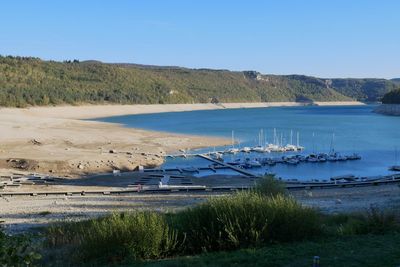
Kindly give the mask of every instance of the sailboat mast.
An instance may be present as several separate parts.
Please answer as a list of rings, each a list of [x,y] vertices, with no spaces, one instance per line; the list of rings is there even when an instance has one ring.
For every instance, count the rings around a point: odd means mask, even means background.
[[[293,145],[293,130],[291,130],[290,135],[290,145]]]
[[[333,154],[334,152],[334,144],[335,134],[333,131],[332,136],[332,137],[330,149],[330,153]]]
[[[234,132],[233,129],[231,135],[232,133],[232,148],[234,148]]]
[[[313,153],[315,154],[315,142],[314,137],[315,139],[315,134],[313,131],[312,136]]]
[[[299,132],[297,132],[297,147],[299,147]]]
[[[263,130],[263,146],[266,146],[266,131]]]

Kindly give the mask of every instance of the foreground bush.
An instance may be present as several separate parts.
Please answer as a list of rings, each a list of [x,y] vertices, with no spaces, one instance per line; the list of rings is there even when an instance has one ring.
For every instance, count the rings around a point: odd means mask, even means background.
[[[176,233],[167,225],[164,215],[153,212],[136,212],[127,214],[114,214],[108,217],[82,222],[71,223],[51,228],[48,233],[49,241],[52,246],[71,244],[79,248],[79,253],[81,257],[88,260],[103,259],[109,262],[117,262],[127,258],[138,259],[152,259],[161,258],[169,255],[174,252],[178,245]]]
[[[190,253],[204,251],[228,250],[241,247],[256,246],[264,243],[294,241],[300,240],[314,236],[320,233],[319,215],[316,211],[310,208],[303,207],[293,199],[280,195],[269,197],[254,193],[244,192],[230,196],[219,198],[214,198],[205,203],[193,208],[188,209],[179,213],[174,216],[174,223],[179,233],[186,237],[185,246],[186,252]]]
[[[279,195],[283,195],[286,196],[287,194],[286,184],[279,180],[275,179],[274,175],[268,175],[266,176],[265,176],[261,179],[257,181],[253,191],[254,192],[258,194],[271,197]]]
[[[352,214],[346,216],[342,215],[342,220],[338,227],[339,234],[343,235],[378,234],[384,234],[389,232],[393,232],[400,231],[400,227],[396,217],[394,213],[386,210],[380,210],[374,207],[372,207],[364,213]]]
[[[6,235],[0,228],[0,266],[33,266],[41,257],[34,245],[32,241],[29,237],[21,235],[17,236],[12,236]]]

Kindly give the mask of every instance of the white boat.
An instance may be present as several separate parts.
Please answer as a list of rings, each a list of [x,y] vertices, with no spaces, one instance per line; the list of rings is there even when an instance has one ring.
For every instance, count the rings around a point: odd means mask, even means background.
[[[330,178],[332,181],[348,181],[346,182],[352,181],[354,181],[358,178],[351,174],[347,174],[349,175],[343,175],[337,176]]]
[[[285,151],[297,151],[297,146],[290,144],[288,144],[284,147]]]
[[[232,147],[226,150],[225,149],[225,153],[234,154],[238,153],[241,151],[237,148],[235,148],[235,141],[234,136],[234,132],[232,129],[232,137],[231,135],[232,141]]]
[[[216,160],[223,161],[223,154],[218,152],[214,152],[216,153],[212,153],[211,156],[212,158]]]
[[[299,132],[297,132],[297,142],[296,147],[297,151],[301,151],[305,149],[303,146],[300,146],[299,137]]]
[[[266,152],[266,149],[264,147],[260,146],[255,146],[257,147],[253,147],[251,150],[255,152],[262,153]]]
[[[252,167],[250,168],[257,167],[262,167],[262,165],[259,161],[252,159],[246,159],[245,161],[245,165],[248,167]]]
[[[233,148],[235,147],[231,148],[230,148],[224,151],[226,153],[231,154],[235,154],[240,152],[241,151],[237,148]]]
[[[293,145],[293,132],[291,129],[290,134],[290,143],[288,144],[284,147],[285,151],[297,151],[298,149],[298,145],[296,146],[297,145]]]
[[[243,147],[241,151],[245,153],[250,153],[252,149],[249,147]]]

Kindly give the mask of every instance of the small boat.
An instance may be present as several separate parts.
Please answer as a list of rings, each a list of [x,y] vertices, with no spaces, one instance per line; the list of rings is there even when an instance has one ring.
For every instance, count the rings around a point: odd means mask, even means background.
[[[243,147],[241,151],[245,153],[250,153],[251,152],[251,148],[249,147]]]
[[[330,178],[332,181],[345,181],[347,182],[354,181],[358,178],[353,175],[349,174],[350,175],[345,175],[337,176]]]
[[[257,147],[253,147],[251,150],[255,152],[262,153],[266,152],[266,149],[264,147],[260,146],[255,146]]]
[[[223,154],[218,152],[214,152],[216,153],[213,153],[211,157],[216,160],[223,161]]]
[[[259,161],[252,159],[254,160],[248,159],[246,159],[244,165],[245,167],[250,168],[258,167],[262,167],[261,163]]]
[[[297,151],[297,147],[296,146],[291,144],[288,144],[284,147],[285,151]]]
[[[361,156],[356,153],[351,154],[353,155],[346,156],[347,160],[360,160],[361,158]]]
[[[400,171],[400,165],[396,165],[389,167],[389,170],[392,171]]]
[[[306,157],[306,161],[311,163],[315,163],[319,161],[317,155],[313,154],[310,154],[310,155]]]
[[[287,159],[286,162],[287,164],[292,165],[297,165],[299,162],[300,161],[294,158],[289,158],[291,159]]]
[[[237,148],[233,148],[235,147],[231,148],[230,148],[224,151],[226,153],[231,154],[235,154],[240,152],[241,151]]]
[[[235,143],[234,132],[232,129],[232,144],[231,148],[228,149],[223,152],[231,154],[235,154],[241,151],[237,148],[235,148]]]
[[[243,164],[239,158],[238,160],[237,160],[226,162],[226,164],[234,166],[237,166]]]

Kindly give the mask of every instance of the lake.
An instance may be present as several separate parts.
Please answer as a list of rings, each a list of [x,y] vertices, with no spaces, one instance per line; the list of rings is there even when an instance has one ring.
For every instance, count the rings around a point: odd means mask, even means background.
[[[295,166],[279,164],[272,167],[250,170],[259,173],[264,173],[267,169],[284,178],[311,179],[325,179],[335,176],[349,174],[360,176],[371,176],[389,174],[388,167],[396,163],[396,148],[400,143],[400,117],[388,116],[372,113],[374,105],[364,106],[317,106],[238,109],[214,110],[119,116],[97,119],[101,121],[123,124],[127,127],[139,128],[160,131],[210,136],[220,136],[230,138],[233,130],[236,141],[240,141],[240,146],[256,146],[259,141],[259,133],[262,128],[267,142],[272,142],[274,129],[284,144],[290,143],[290,136],[293,131],[293,143],[296,143],[296,133],[299,132],[300,144],[305,147],[303,154],[318,152],[328,153],[332,146],[335,150],[343,154],[359,153],[363,158],[357,161],[314,163],[303,163]],[[184,166],[206,166],[210,163],[202,159],[168,159],[164,165],[169,167]],[[234,156],[226,155],[227,160],[241,157],[261,157],[262,154],[254,153],[245,155],[241,153]],[[283,155],[282,153],[263,154],[264,157],[275,157]],[[212,150],[215,148],[206,148],[198,151],[203,152]]]

